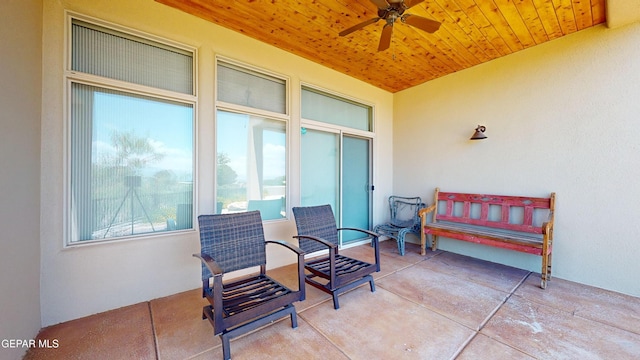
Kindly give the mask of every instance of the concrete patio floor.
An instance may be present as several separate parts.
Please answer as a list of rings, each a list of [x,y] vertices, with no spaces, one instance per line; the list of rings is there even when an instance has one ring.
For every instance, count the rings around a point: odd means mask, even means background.
[[[232,359],[592,359],[640,359],[640,298],[633,297],[554,278],[545,291],[539,288],[539,274],[442,251],[429,252],[421,257],[417,245],[407,244],[406,256],[399,256],[394,241],[383,241],[381,245],[381,272],[375,274],[376,290],[373,294],[366,284],[340,296],[340,310],[334,310],[330,296],[310,286],[306,286],[307,300],[296,304],[299,328],[292,329],[287,318],[231,341]],[[54,349],[31,349],[24,359],[222,359],[220,339],[214,336],[210,324],[201,319],[201,307],[206,304],[199,289],[189,291],[51,326],[41,330],[38,339],[57,340],[59,347]],[[269,270],[270,274],[292,288],[296,286],[294,266]],[[374,259],[372,249],[367,245],[346,249],[342,253],[370,260]]]

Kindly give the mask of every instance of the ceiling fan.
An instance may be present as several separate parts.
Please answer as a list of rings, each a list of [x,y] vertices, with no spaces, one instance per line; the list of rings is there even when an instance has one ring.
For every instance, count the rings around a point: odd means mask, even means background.
[[[383,28],[378,51],[385,51],[390,45],[392,32],[394,23],[398,18],[402,22],[427,32],[432,33],[439,29],[441,22],[410,14],[405,14],[405,11],[425,0],[371,0],[378,8],[378,17],[367,20],[354,26],[340,32],[338,36],[345,36],[368,25],[373,24],[380,20],[387,21]]]

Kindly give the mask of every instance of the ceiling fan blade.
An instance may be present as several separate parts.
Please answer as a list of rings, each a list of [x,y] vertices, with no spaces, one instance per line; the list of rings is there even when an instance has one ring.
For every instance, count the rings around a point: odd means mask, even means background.
[[[404,4],[407,10],[408,9],[424,1],[425,0],[405,0],[404,3]]]
[[[439,29],[441,23],[437,21],[415,15],[407,14],[401,17],[402,22],[418,28],[429,33],[432,33]]]
[[[389,3],[385,0],[371,0],[371,2],[375,4],[379,9],[383,9],[383,10],[388,8],[389,7]]]
[[[380,18],[373,18],[346,29],[339,33],[339,36],[345,36],[366,26],[374,23],[380,20]]]
[[[384,27],[382,31],[382,32],[378,49],[378,51],[383,51],[389,48],[391,40],[393,25],[389,23],[387,23]]]

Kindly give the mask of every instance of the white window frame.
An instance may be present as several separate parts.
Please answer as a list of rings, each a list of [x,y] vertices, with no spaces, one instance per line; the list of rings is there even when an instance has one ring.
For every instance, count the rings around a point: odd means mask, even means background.
[[[217,136],[217,115],[219,110],[261,117],[270,120],[282,121],[285,125],[285,161],[286,165],[285,174],[287,182],[285,189],[285,215],[282,219],[268,220],[263,220],[263,222],[275,222],[289,219],[291,206],[291,188],[290,184],[291,168],[290,160],[291,126],[291,105],[290,98],[291,80],[289,76],[274,72],[220,55],[216,55],[214,67],[214,100],[215,104],[214,115],[214,128]],[[255,75],[262,74],[266,76],[276,78],[285,82],[285,112],[281,113],[250,107],[239,105],[218,100],[218,63],[228,64],[239,69],[245,69]],[[218,193],[217,195],[218,186],[217,179],[218,169],[215,165],[214,176],[214,203],[217,202]],[[217,161],[217,144],[214,138],[214,161]]]
[[[197,205],[198,151],[198,88],[197,79],[198,69],[197,65],[198,53],[196,48],[119,25],[81,14],[70,11],[65,11],[64,94],[64,192],[64,203],[63,218],[64,228],[63,232],[64,248],[125,241],[146,238],[172,236],[179,232],[195,232],[196,220]],[[70,127],[71,117],[71,88],[73,83],[82,84],[139,95],[191,105],[193,109],[193,135],[193,173],[192,228],[186,229],[128,235],[95,240],[71,241],[71,158],[72,160]],[[138,38],[181,50],[192,54],[193,67],[192,93],[188,94],[141,85],[90,74],[74,71],[71,64],[72,42],[72,23],[74,19]]]
[[[370,126],[370,130],[363,130],[351,127],[304,118],[300,114],[301,126],[305,127],[304,123],[309,126],[316,126],[335,129],[338,129],[346,133],[366,137],[373,139],[375,138],[376,121],[375,116],[376,111],[375,104],[364,100],[335,91],[305,82],[301,82],[299,90],[301,95],[304,88],[305,88],[315,91],[321,94],[323,93],[330,97],[360,105],[370,107],[371,109]],[[299,109],[302,114],[302,96],[300,96],[300,104]]]

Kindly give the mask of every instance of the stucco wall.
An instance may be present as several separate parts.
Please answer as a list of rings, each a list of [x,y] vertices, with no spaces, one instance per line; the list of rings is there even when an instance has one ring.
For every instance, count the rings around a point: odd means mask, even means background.
[[[640,222],[636,220],[640,195],[640,125],[640,23],[613,29],[599,26],[513,54],[396,94],[394,100],[394,188],[417,194],[433,203],[433,189],[438,186],[442,190],[499,194],[546,196],[553,191],[557,193],[553,272],[554,276],[640,297],[640,286],[636,274],[640,273],[639,244]],[[540,272],[540,257],[444,239],[441,248]],[[476,142],[468,140],[478,123],[486,126],[488,139]]]
[[[40,125],[41,79],[42,4],[40,0],[10,0],[0,2],[0,45],[2,49],[0,72],[0,165],[0,219],[1,229],[0,236],[2,247],[0,254],[0,338],[3,342],[0,352],[1,359],[19,359],[27,349],[4,344],[4,340],[33,339],[40,328],[40,244],[39,240],[40,172]],[[20,29],[20,31],[6,31],[9,29]]]
[[[151,237],[128,241],[69,248],[63,248],[64,167],[64,77],[64,10],[70,10],[196,47],[198,51],[198,79],[199,99],[197,113],[198,173],[197,182],[198,214],[213,212],[214,148],[214,61],[217,54],[291,77],[291,121],[289,125],[289,184],[292,206],[299,200],[299,115],[300,99],[299,90],[301,82],[315,85],[374,104],[377,134],[374,142],[375,164],[386,164],[382,169],[387,169],[392,162],[391,133],[393,95],[364,83],[303,59],[150,0],[93,0],[45,1],[44,8],[44,63],[46,70],[43,79],[43,130],[48,136],[43,137],[42,246],[42,320],[43,326],[199,287],[199,262],[190,255],[200,250],[197,232],[180,235]],[[380,222],[386,215],[384,197],[391,192],[392,176],[388,171],[378,171],[373,175],[376,188],[374,203],[374,222]],[[290,220],[265,225],[266,238],[290,240],[296,231],[292,216]],[[268,252],[269,262],[272,267],[295,261],[291,257],[283,258],[279,252]]]

